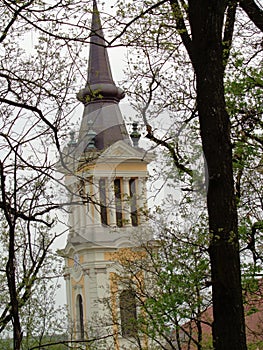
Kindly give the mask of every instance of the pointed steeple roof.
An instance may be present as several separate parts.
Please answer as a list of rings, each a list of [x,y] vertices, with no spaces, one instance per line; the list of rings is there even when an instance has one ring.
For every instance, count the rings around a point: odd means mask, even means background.
[[[124,96],[124,91],[116,86],[113,80],[111,70],[109,59],[101,23],[100,17],[97,6],[96,0],[93,0],[93,9],[91,29],[90,40],[89,62],[88,71],[88,76],[87,83],[85,89],[81,90],[78,95],[78,99],[82,101],[85,104],[92,102],[99,98],[100,99],[102,98],[119,102]]]
[[[106,83],[110,84],[115,85],[112,76],[109,60],[108,53],[105,47],[106,45],[102,28],[100,17],[98,10],[96,1],[93,1],[93,13],[92,20],[90,41],[91,45],[90,46],[89,56],[88,79],[88,84]]]
[[[95,143],[95,147],[100,150],[105,148],[120,140],[126,140],[130,143],[127,131],[119,107],[118,103],[124,96],[124,91],[116,86],[112,76],[110,64],[99,13],[97,6],[96,0],[93,0],[93,9],[91,29],[88,72],[88,76],[86,86],[78,93],[77,98],[84,104],[85,108],[79,134],[79,141],[84,149],[89,142],[87,138],[90,127],[96,132]]]

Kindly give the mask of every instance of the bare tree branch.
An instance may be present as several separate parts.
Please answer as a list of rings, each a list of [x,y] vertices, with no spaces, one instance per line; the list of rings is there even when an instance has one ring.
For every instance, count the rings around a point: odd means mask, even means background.
[[[18,9],[14,11],[13,16],[10,21],[4,29],[3,28],[2,34],[0,37],[0,43],[2,43],[5,39],[6,38],[8,33],[11,29],[11,28],[16,21],[18,17],[24,9],[25,9],[31,5],[34,1],[35,0],[30,0],[23,5],[19,7],[18,8]],[[3,2],[6,4],[6,1]]]

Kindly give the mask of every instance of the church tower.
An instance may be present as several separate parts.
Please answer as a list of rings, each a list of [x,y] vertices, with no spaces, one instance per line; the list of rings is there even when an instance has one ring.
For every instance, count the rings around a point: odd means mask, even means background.
[[[121,267],[121,263],[130,256],[134,259],[142,253],[142,245],[153,240],[146,218],[147,208],[146,195],[147,165],[153,158],[146,151],[138,147],[139,135],[136,124],[133,124],[133,132],[129,136],[118,103],[124,96],[123,90],[117,87],[113,80],[96,0],[94,0],[91,31],[87,85],[79,92],[77,98],[85,105],[77,140],[72,133],[66,152],[64,163],[65,182],[70,194],[69,221],[68,240],[63,252],[66,261],[65,274],[67,293],[67,300],[72,327],[72,340],[83,340],[83,348],[120,350],[146,348],[147,339],[140,339],[140,348],[134,340],[140,337],[130,322],[139,312],[134,295],[134,291],[122,282],[132,277]]]

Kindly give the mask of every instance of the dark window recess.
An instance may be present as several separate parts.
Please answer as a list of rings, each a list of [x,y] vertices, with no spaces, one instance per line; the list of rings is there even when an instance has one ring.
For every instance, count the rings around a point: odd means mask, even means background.
[[[134,179],[130,179],[129,181],[130,199],[131,214],[131,218],[132,226],[138,226],[138,214],[137,210],[136,193],[136,180]]]
[[[123,225],[122,208],[122,204],[121,199],[122,201],[121,190],[121,183],[120,179],[115,179],[114,182],[115,199],[116,215],[116,222],[118,227],[122,227]]]
[[[100,209],[101,223],[105,225],[108,225],[107,209],[106,196],[106,192],[105,179],[100,179],[99,182],[100,201]]]
[[[84,327],[83,310],[83,306],[82,297],[83,296],[79,295],[77,297],[77,317],[78,315],[77,324],[77,330],[79,334],[81,340],[84,340]]]
[[[122,336],[125,337],[129,337],[136,336],[137,332],[137,321],[136,302],[136,298],[135,293],[132,289],[128,289],[121,292],[120,297],[120,308],[121,324]]]

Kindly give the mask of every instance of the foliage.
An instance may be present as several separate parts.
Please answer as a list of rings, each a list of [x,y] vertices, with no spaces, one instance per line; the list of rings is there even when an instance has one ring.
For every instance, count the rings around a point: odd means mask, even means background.
[[[248,349],[250,350],[254,350],[261,349],[263,346],[263,342],[261,341],[258,342],[253,344],[248,344]]]
[[[61,139],[69,122],[69,114],[72,110],[72,99],[81,61],[80,57],[83,46],[78,44],[88,40],[89,1],[73,1],[63,0],[52,4],[48,1],[3,1],[0,6],[1,22],[0,44],[1,66],[0,77],[1,129],[0,138],[1,160],[0,164],[2,225],[1,236],[4,256],[1,269],[1,284],[4,290],[1,300],[0,330],[5,331],[12,321],[14,336],[14,349],[20,349],[22,339],[23,319],[26,315],[26,309],[38,302],[33,296],[38,281],[46,276],[51,244],[61,234],[52,230],[55,223],[51,218],[53,211],[63,205],[53,190],[61,183],[53,174],[55,149],[61,152]],[[179,196],[167,195],[166,208],[177,208],[167,219],[171,224],[162,225],[160,244],[160,258],[154,256],[152,263],[156,270],[151,271],[157,276],[156,289],[150,290],[146,300],[142,290],[140,301],[145,313],[158,316],[148,325],[147,332],[155,338],[157,332],[168,341],[167,329],[180,326],[182,321],[191,319],[198,320],[201,310],[208,305],[209,299],[204,292],[207,283],[209,247],[221,237],[224,227],[217,225],[217,232],[207,230],[209,215],[204,214],[204,197],[218,179],[198,170],[203,162],[200,150],[205,134],[197,119],[203,116],[198,98],[200,91],[196,78],[199,72],[197,61],[189,47],[196,34],[189,13],[193,1],[158,1],[118,1],[119,10],[116,17],[110,17],[106,24],[116,29],[110,44],[114,45],[119,38],[126,46],[132,46],[132,55],[128,57],[127,89],[135,101],[134,105],[146,128],[147,136],[154,144],[164,149],[163,164],[169,164],[163,175],[170,186],[175,180],[181,188]],[[243,264],[247,277],[261,273],[262,263],[261,243],[262,239],[262,188],[260,174],[256,172],[262,152],[261,115],[262,80],[260,73],[260,41],[258,32],[238,9],[235,22],[235,2],[229,2],[225,13],[224,30],[220,35],[222,50],[221,72],[225,69],[224,84],[227,111],[231,125],[232,159],[239,218],[239,231],[243,256],[249,255],[250,261]],[[230,231],[228,243],[235,241],[235,232]],[[247,10],[243,0],[239,5],[253,18],[253,14]],[[219,55],[214,55],[213,70],[215,66]],[[234,21],[236,25],[233,42],[232,35]],[[178,226],[178,232],[173,228],[175,220]],[[210,171],[212,159],[207,159]],[[219,140],[215,136],[210,145]],[[209,117],[215,116],[212,108]],[[211,98],[205,102],[210,106]],[[211,158],[220,157],[214,153]]]
[[[230,2],[221,10],[224,15],[224,26],[214,28],[215,16],[208,27],[208,19],[213,10],[208,3],[199,4],[194,12],[194,2],[190,1],[120,1],[117,19],[119,24],[117,38],[127,45],[132,46],[128,58],[126,86],[132,102],[146,129],[146,137],[153,142],[154,147],[160,146],[164,153],[160,158],[163,162],[163,167],[155,167],[156,178],[163,177],[170,185],[166,193],[165,213],[164,226],[171,221],[173,226],[183,227],[183,219],[190,218],[189,212],[202,214],[202,231],[195,230],[197,237],[208,231],[204,228],[210,226],[210,236],[204,244],[210,254],[210,261],[212,268],[212,279],[215,272],[224,279],[220,283],[225,286],[229,283],[227,275],[223,277],[219,274],[224,271],[230,276],[230,265],[223,267],[229,252],[224,251],[225,241],[220,248],[221,237],[228,237],[227,242],[230,246],[235,243],[236,250],[232,256],[238,266],[238,238],[240,238],[240,250],[243,263],[242,270],[244,281],[262,276],[262,175],[258,172],[262,151],[262,48],[260,29],[262,30],[262,10],[257,10],[257,6],[252,0],[248,8],[242,0],[237,8],[237,2]],[[158,303],[149,298],[149,302],[154,311],[150,313],[150,318],[158,314],[159,334],[163,335],[162,328],[166,324],[164,314],[169,308],[164,287],[171,277],[171,286],[179,285],[176,296],[180,299],[180,284],[184,280],[177,273],[178,265],[174,262],[177,252],[176,248],[169,256],[173,271],[162,279],[163,300],[160,295],[159,314],[156,308]],[[217,323],[223,329],[222,307],[232,309],[223,296],[224,291],[212,280],[213,298],[220,307],[215,312]],[[231,211],[235,213],[235,199],[239,218],[239,228],[226,229],[227,225],[238,221],[229,212],[220,211],[219,197],[224,193],[224,202],[233,205]],[[201,145],[200,134],[207,167],[205,174],[196,172],[197,164],[201,157],[197,152]],[[217,334],[222,349],[226,348],[233,334],[224,339]],[[208,218],[203,212],[205,205],[203,199],[207,196],[208,203]],[[240,272],[238,267],[229,285],[238,279]],[[224,181],[216,178],[228,167]],[[189,232],[193,230],[195,224],[194,220],[190,219]],[[169,263],[161,270],[164,275],[169,271]],[[208,9],[203,23],[199,20],[204,14],[203,8]],[[170,193],[175,186],[181,189],[176,191],[177,197]],[[196,200],[195,191],[201,194],[201,200]],[[230,155],[228,159],[219,157],[221,153]],[[213,189],[217,194],[211,201],[210,197]],[[191,285],[189,276],[185,270],[183,276],[188,276],[187,284]],[[255,18],[255,12],[261,20],[261,26]],[[256,25],[249,22],[243,10]],[[234,184],[232,188],[225,189],[228,183]],[[232,199],[226,199],[230,193],[234,193]],[[240,349],[241,341],[236,341],[237,348]],[[172,320],[173,326],[176,330],[176,320]],[[216,262],[215,256],[223,257]],[[171,297],[175,306],[177,300]],[[187,242],[183,247],[188,251]],[[182,300],[182,308],[187,310]],[[215,168],[218,174],[211,173]],[[218,83],[222,78],[222,87]],[[234,153],[228,153],[231,147]],[[229,134],[229,141],[224,137]],[[241,331],[237,331],[237,339]],[[212,250],[218,252],[213,255]],[[242,342],[245,349],[244,338]],[[222,153],[222,149],[228,145]],[[220,191],[216,192],[220,185]]]

